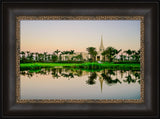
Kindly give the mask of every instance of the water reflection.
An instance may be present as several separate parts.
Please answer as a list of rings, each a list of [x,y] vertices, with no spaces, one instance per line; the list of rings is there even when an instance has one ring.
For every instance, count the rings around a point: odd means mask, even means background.
[[[79,69],[59,68],[43,68],[39,70],[26,70],[20,71],[21,77],[21,98],[24,99],[57,99],[139,99],[140,97],[140,71],[136,71],[114,70],[110,70],[106,69],[99,71],[92,70],[90,71],[83,70]]]
[[[29,78],[31,78],[33,75],[38,74],[43,75],[47,75],[51,74],[53,78],[53,79],[57,79],[63,77],[69,79],[83,76],[88,75],[88,80],[86,80],[86,84],[91,85],[92,85],[96,84],[97,76],[100,83],[101,89],[102,90],[103,81],[105,81],[105,83],[109,85],[113,85],[119,83],[119,84],[123,83],[121,82],[131,84],[129,83],[134,83],[138,82],[140,85],[140,71],[134,71],[116,70],[109,70],[105,69],[101,71],[93,71],[92,69],[92,72],[84,71],[80,69],[71,69],[53,68],[44,68],[40,70],[28,70],[20,71],[20,74]],[[121,76],[118,76],[119,75]]]

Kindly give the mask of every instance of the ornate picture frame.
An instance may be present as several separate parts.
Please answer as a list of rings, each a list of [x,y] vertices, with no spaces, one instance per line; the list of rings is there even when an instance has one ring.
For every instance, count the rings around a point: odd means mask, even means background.
[[[150,4],[146,3],[132,2],[127,3],[123,2],[121,4],[117,2],[116,3],[108,2],[72,2],[62,2],[62,3],[50,1],[42,4],[34,1],[26,3],[24,1],[16,3],[12,3],[8,0],[6,2],[2,2],[3,6],[3,37],[2,41],[3,45],[2,49],[3,51],[3,68],[2,66],[3,74],[3,90],[2,94],[3,98],[3,117],[28,116],[26,117],[38,116],[53,116],[51,117],[60,116],[58,117],[65,116],[107,116],[138,116],[136,117],[145,116],[158,117],[158,83],[159,74],[158,73],[159,69],[158,52],[159,54],[158,43],[158,25],[157,27],[158,19],[157,15],[158,11],[158,1],[151,2]],[[77,101],[71,100],[67,102],[63,100],[59,101],[47,100],[31,101],[23,100],[19,100],[19,52],[19,20],[26,19],[53,19],[52,15],[53,16],[58,16],[57,19],[89,19],[93,19],[97,16],[102,16],[101,19],[141,19],[141,49],[142,47],[141,56],[141,76],[142,80],[141,85],[141,99],[136,101],[130,100],[126,101],[122,100],[116,101],[118,100],[101,100],[101,102],[93,100],[87,101],[81,100]],[[75,16],[85,16],[83,17],[77,17]],[[93,17],[86,17],[88,16],[95,16]],[[61,16],[66,16],[64,18]],[[103,17],[108,16],[110,17]]]
[[[16,54],[16,69],[17,74],[16,87],[17,103],[143,103],[144,101],[144,16],[17,16],[16,19],[17,19],[16,24],[16,37],[17,41],[16,45],[17,49]],[[20,70],[20,48],[20,21],[22,20],[140,20],[140,38],[141,36],[139,43],[140,41],[141,46],[140,51],[141,49],[141,59],[140,63],[141,71],[141,80],[140,86],[141,98],[139,99],[108,99],[94,100],[96,99],[90,100],[82,100],[84,99],[78,100],[76,99],[72,100],[68,100],[62,99],[64,100],[52,99],[36,99],[30,100],[26,99],[20,99]]]

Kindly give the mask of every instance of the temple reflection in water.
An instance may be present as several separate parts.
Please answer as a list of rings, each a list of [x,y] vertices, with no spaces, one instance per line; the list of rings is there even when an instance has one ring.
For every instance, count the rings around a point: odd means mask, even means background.
[[[29,70],[22,71],[20,72],[22,76],[27,76],[30,80],[35,75],[51,75],[52,77],[52,79],[59,79],[59,81],[62,77],[69,80],[72,79],[74,80],[75,79],[78,77],[87,77],[86,82],[87,85],[95,85],[99,81],[101,93],[103,90],[103,85],[106,85],[106,84],[110,86],[117,84],[128,83],[126,84],[136,83],[136,82],[140,84],[140,71],[134,71],[116,70],[112,70],[104,69],[100,71],[93,71],[95,70],[87,71],[79,69],[75,69],[59,68],[43,68],[43,69],[35,71]],[[105,84],[104,83],[105,81]]]

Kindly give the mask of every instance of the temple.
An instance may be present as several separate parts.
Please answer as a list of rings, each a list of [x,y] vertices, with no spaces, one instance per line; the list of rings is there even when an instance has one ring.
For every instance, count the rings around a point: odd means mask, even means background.
[[[82,55],[82,58],[85,60],[89,60],[87,59],[91,58],[89,54],[86,52],[75,52],[75,54],[69,55],[70,54],[64,55],[62,55],[62,59],[63,61],[67,60],[71,60],[71,59],[73,56]],[[102,61],[103,59],[103,57],[101,53],[103,52],[105,48],[104,49],[103,41],[103,37],[101,34],[101,40],[99,50],[97,51],[96,60],[97,61]]]

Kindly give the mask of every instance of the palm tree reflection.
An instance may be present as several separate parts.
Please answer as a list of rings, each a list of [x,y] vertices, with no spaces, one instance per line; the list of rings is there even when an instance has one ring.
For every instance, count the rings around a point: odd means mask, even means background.
[[[66,68],[68,69],[60,68],[44,68],[42,69],[32,70],[28,70],[20,71],[20,74],[24,76],[26,76],[30,78],[35,74],[47,75],[51,74],[53,78],[53,79],[57,79],[63,77],[67,78],[68,79],[73,79],[77,77],[86,76],[88,76],[88,79],[86,80],[86,84],[91,85],[97,84],[96,83],[96,81],[97,77],[100,83],[101,91],[102,93],[103,81],[104,81],[109,85],[114,85],[118,83],[121,84],[123,80],[124,84],[125,82],[129,83],[127,84],[134,83],[138,82],[140,85],[140,71],[133,71],[115,70],[110,70],[106,69],[99,71],[87,71],[79,69],[72,69]]]
[[[88,76],[88,80],[86,82],[87,84],[92,85],[96,83],[95,80],[97,78],[97,74],[95,72],[91,72],[89,78]]]
[[[30,78],[34,75],[33,74],[32,72],[28,72],[26,73],[29,78]]]
[[[67,73],[69,74],[65,73],[63,73],[60,75],[69,79],[70,78],[74,78],[74,77],[73,73]]]
[[[122,81],[127,82],[128,82],[129,85],[131,82],[134,83],[136,82],[136,79],[132,79],[131,75],[129,75],[125,77],[127,79]]]
[[[114,79],[113,80],[111,76],[116,74],[114,72],[113,70],[108,70],[108,72],[107,73],[103,73],[101,74],[103,78],[106,82],[106,83],[111,85],[112,84],[121,83],[121,82],[118,78]]]
[[[52,68],[52,73],[51,73],[53,78],[57,78],[57,79],[61,76],[59,75],[58,74],[58,70],[56,68]]]

